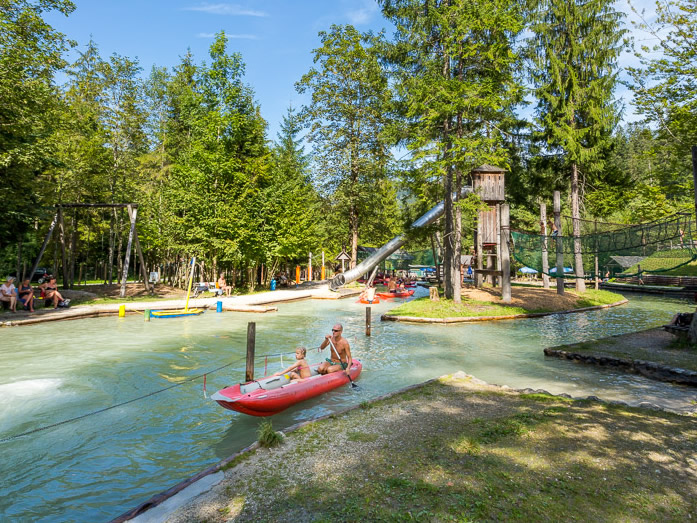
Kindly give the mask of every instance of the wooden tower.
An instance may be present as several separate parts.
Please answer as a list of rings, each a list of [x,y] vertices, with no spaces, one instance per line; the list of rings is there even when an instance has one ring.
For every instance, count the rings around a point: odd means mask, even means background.
[[[481,287],[484,276],[489,283],[494,283],[494,277],[501,277],[501,244],[500,221],[501,205],[505,200],[505,169],[488,165],[483,165],[472,170],[471,175],[473,191],[490,207],[487,211],[480,211],[478,216],[475,243],[476,255],[475,286]]]

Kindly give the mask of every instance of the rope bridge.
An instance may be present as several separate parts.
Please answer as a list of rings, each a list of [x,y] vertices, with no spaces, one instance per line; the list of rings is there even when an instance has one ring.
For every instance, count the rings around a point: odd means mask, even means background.
[[[569,267],[574,267],[574,241],[580,241],[585,277],[601,277],[604,271],[616,266],[619,270],[613,271],[614,275],[625,277],[635,276],[644,273],[663,273],[697,260],[697,249],[692,237],[694,217],[688,213],[679,213],[654,221],[636,225],[624,226],[583,221],[582,226],[583,233],[576,239],[571,235],[542,235],[519,231],[511,231],[512,253],[515,260],[527,267],[556,278],[556,260],[558,249],[563,254],[564,277],[575,278],[574,272],[567,272]],[[546,250],[549,270],[543,271],[543,254]],[[596,255],[598,259],[598,270],[600,274],[595,274],[595,259]],[[602,228],[602,232],[587,232],[597,228]],[[568,225],[563,228],[568,229],[570,234],[571,227]]]

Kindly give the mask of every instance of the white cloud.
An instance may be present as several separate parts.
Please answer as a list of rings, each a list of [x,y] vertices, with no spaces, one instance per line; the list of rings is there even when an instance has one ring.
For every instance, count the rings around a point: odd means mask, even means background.
[[[355,24],[355,25],[368,23],[379,10],[377,2],[371,1],[364,1],[362,7],[356,9],[348,10],[345,14],[351,24]]]
[[[227,4],[223,3],[217,4],[213,4],[203,3],[203,5],[183,8],[183,10],[201,12],[209,14],[239,16],[244,16],[265,17],[269,15],[265,12],[251,9],[243,7],[237,4]]]

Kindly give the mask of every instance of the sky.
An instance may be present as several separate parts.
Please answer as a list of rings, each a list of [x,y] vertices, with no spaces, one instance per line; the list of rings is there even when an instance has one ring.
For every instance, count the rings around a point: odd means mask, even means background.
[[[103,58],[116,54],[138,59],[146,76],[154,65],[172,68],[190,48],[197,63],[208,58],[208,49],[215,33],[224,30],[229,39],[228,52],[240,52],[246,65],[245,82],[253,88],[263,116],[269,124],[268,137],[274,141],[290,104],[297,108],[307,101],[307,95],[297,94],[294,85],[313,66],[313,52],[320,44],[318,32],[329,29],[332,24],[352,24],[361,31],[386,29],[391,35],[393,28],[382,16],[375,0],[242,0],[238,2],[187,0],[72,0],[78,8],[68,17],[53,13],[46,15],[47,21],[55,28],[78,42],[77,50],[83,50],[91,37],[96,42]],[[626,101],[625,121],[637,120],[630,104],[631,97],[625,87],[620,87],[616,93]],[[653,20],[654,0],[629,0],[640,11],[645,8],[648,21]],[[637,18],[631,11],[628,0],[617,0],[616,8],[626,13],[628,22]],[[638,61],[627,52],[620,61],[621,65],[637,65]],[[647,35],[629,27],[636,39],[650,45]],[[68,59],[76,59],[75,51]]]

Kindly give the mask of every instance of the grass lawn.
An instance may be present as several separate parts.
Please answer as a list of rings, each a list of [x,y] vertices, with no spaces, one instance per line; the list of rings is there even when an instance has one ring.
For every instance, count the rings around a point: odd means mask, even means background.
[[[260,449],[228,472],[213,494],[180,512],[171,521],[482,521],[686,521],[697,512],[697,425],[692,417],[587,401],[573,401],[541,394],[520,394],[450,378],[357,409],[348,414],[308,425],[290,434],[278,448]]]
[[[490,292],[488,297],[485,293],[464,289],[462,303],[458,304],[442,298],[438,301],[432,301],[427,297],[409,301],[389,311],[389,315],[428,318],[442,318],[516,315],[520,314],[553,312],[616,303],[624,298],[620,295],[608,291],[598,290],[589,290],[582,294],[567,291],[563,297],[557,295],[555,290],[546,290],[539,288],[517,287],[512,289],[513,303],[509,305],[501,303],[500,294]]]

